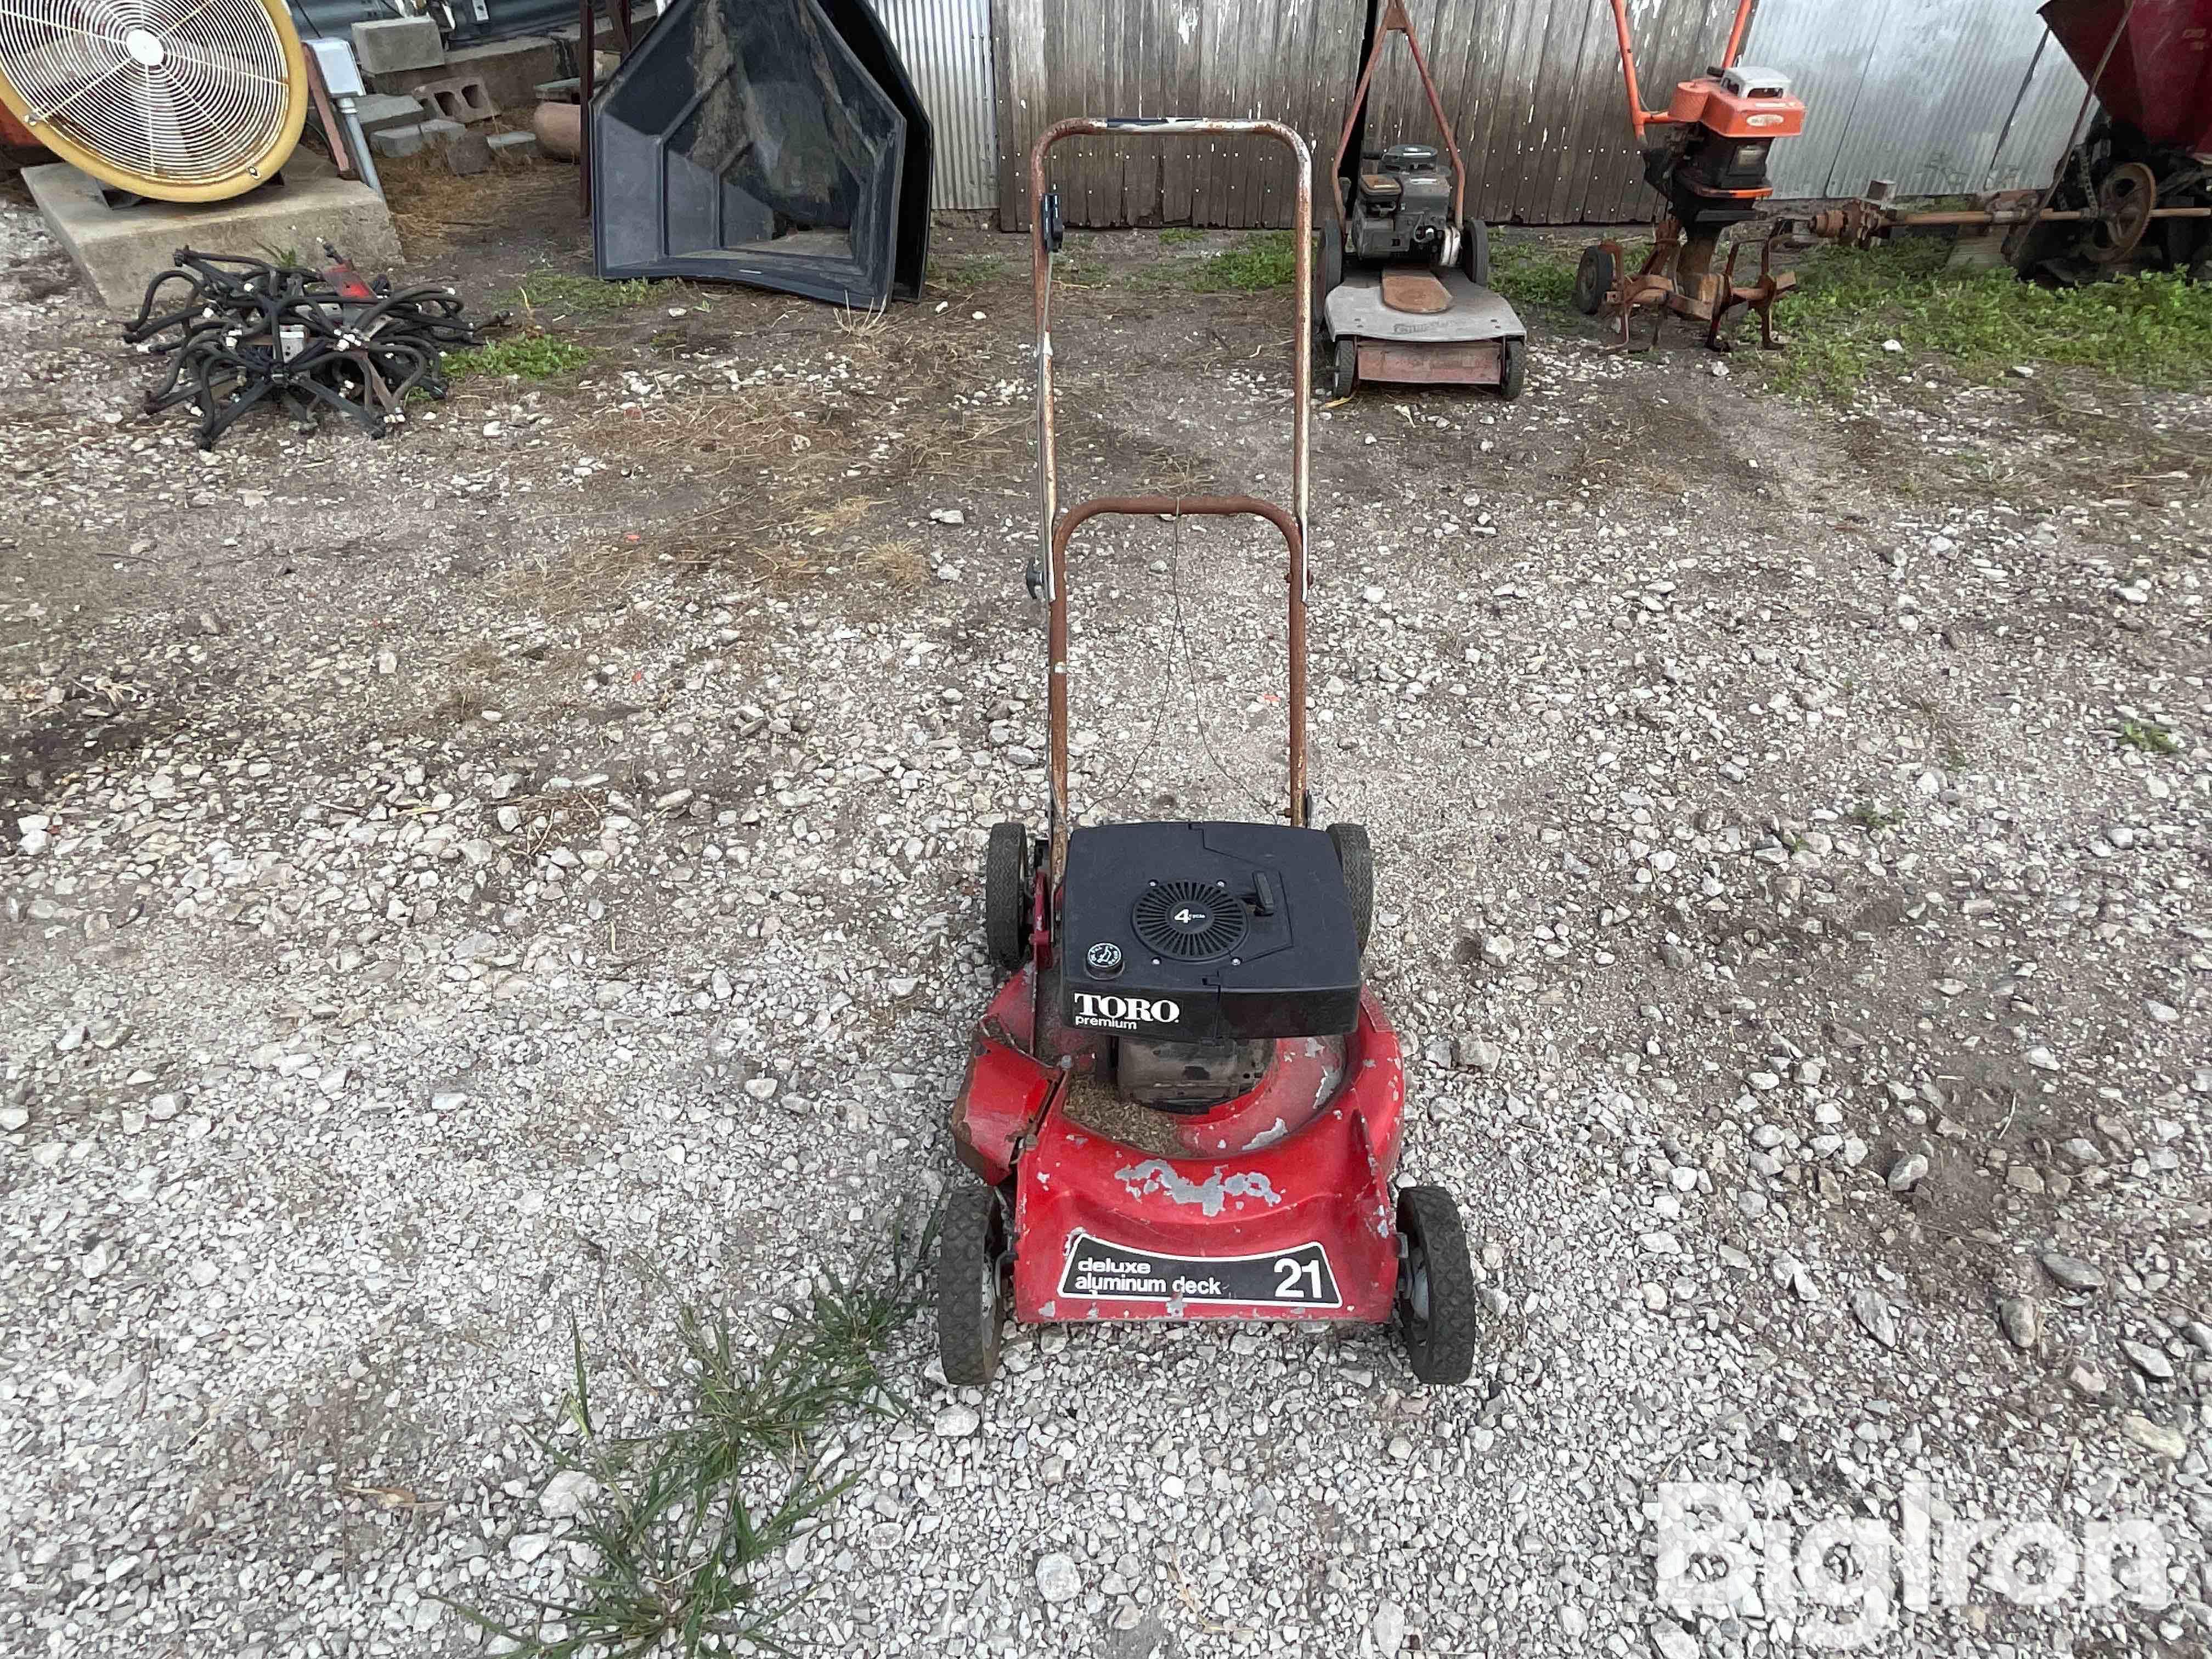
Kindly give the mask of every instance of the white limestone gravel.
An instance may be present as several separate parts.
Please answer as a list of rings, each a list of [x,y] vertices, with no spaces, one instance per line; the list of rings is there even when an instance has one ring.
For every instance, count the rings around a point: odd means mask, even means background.
[[[890,1358],[906,1414],[833,1425],[820,1459],[853,1483],[769,1571],[767,1590],[813,1589],[784,1633],[805,1655],[1786,1655],[1816,1615],[1776,1583],[1720,1611],[1664,1604],[1653,1520],[1666,1481],[1735,1482],[1761,1519],[1900,1522],[1916,1480],[1954,1521],[2147,1519],[2170,1545],[2160,1598],[1903,1606],[1867,1651],[2185,1653],[2212,1639],[2208,1457],[2212,760],[2202,457],[2121,472],[2077,465],[2088,415],[2158,454],[2207,422],[2203,402],[2092,386],[1928,386],[1846,415],[1780,406],[1678,356],[1627,362],[1549,337],[1519,404],[1370,394],[1316,419],[1315,764],[1330,814],[1369,824],[1381,876],[1371,975],[1407,1034],[1414,1112],[1403,1173],[1460,1195],[1487,1311],[1476,1381],[1455,1392],[1417,1386],[1388,1334],[1270,1327],[1014,1330],[994,1389],[945,1389],[921,1319]],[[523,391],[384,446],[264,428],[202,463],[169,433],[124,421],[137,380],[21,210],[0,204],[0,322],[13,419],[1,540],[0,1652],[58,1655],[419,1656],[474,1650],[450,1603],[574,1589],[589,1486],[545,1457],[582,1333],[610,1432],[646,1432],[671,1407],[675,1301],[726,1308],[749,1330],[957,1179],[942,1121],[984,998],[976,871],[990,822],[1042,812],[1041,639],[1019,580],[1030,523],[1020,460],[887,507],[956,578],[653,571],[573,611],[545,599],[552,553],[653,519],[681,467],[595,452],[593,415],[743,381],[772,398],[867,372],[834,328],[604,374],[568,399]],[[1118,813],[1247,813],[1279,791],[1279,576],[1261,537],[1146,523],[1102,527],[1081,556],[1076,680],[1084,801]],[[1063,352],[1118,353],[1146,394],[1072,403],[1063,500],[1157,466],[1164,445],[1279,492],[1285,394],[1262,303],[1076,297]],[[944,392],[1021,403],[1020,306],[896,318],[971,342]],[[2172,753],[2124,744],[2124,721],[2170,731]]]

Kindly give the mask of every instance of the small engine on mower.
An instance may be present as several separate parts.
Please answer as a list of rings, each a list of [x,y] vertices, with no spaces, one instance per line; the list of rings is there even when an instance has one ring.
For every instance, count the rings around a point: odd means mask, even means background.
[[[1346,226],[1346,251],[1355,258],[1377,262],[1417,258],[1429,264],[1449,264],[1449,239],[1453,235],[1451,179],[1437,169],[1438,151],[1430,145],[1395,145],[1368,159],[1356,176],[1353,210]]]

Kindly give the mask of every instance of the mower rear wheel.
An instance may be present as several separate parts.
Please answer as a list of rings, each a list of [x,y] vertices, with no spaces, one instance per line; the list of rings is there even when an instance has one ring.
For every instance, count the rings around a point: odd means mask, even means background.
[[[1312,320],[1326,338],[1326,303],[1328,295],[1342,283],[1343,276],[1343,245],[1341,234],[1325,227],[1318,234],[1318,254],[1314,264],[1314,298]]]
[[[1358,945],[1363,956],[1370,933],[1373,898],[1372,852],[1367,833],[1361,824],[1341,823],[1329,825],[1326,831],[1340,865],[1350,901]]]
[[[1528,353],[1528,343],[1525,337],[1507,337],[1502,340],[1502,373],[1498,388],[1501,396],[1507,400],[1516,399],[1525,387]]]
[[[993,1381],[998,1370],[1006,1298],[1004,1291],[1006,1246],[1004,1203],[996,1189],[973,1186],[958,1188],[947,1198],[939,1243],[937,1294],[939,1356],[946,1382],[957,1386],[982,1386]]]
[[[1465,1382],[1472,1371],[1476,1343],[1479,1303],[1463,1228],[1455,1201],[1444,1188],[1414,1185],[1399,1194],[1398,1222],[1401,1261],[1396,1308],[1409,1364],[1416,1377],[1426,1384],[1455,1385]]]
[[[1030,841],[1025,827],[1016,821],[994,824],[989,834],[985,862],[985,926],[987,946],[993,961],[1009,972],[1020,967],[1027,953],[1031,878]]]
[[[1339,338],[1334,344],[1334,369],[1331,391],[1334,398],[1350,397],[1357,385],[1358,343],[1356,339],[1348,337]]]
[[[1491,252],[1486,223],[1478,217],[1462,221],[1459,257],[1460,269],[1475,286],[1486,289],[1491,285]]]
[[[1618,275],[1613,255],[1601,245],[1590,245],[1583,251],[1575,279],[1573,298],[1576,308],[1587,316],[1595,316],[1602,308],[1614,288]]]

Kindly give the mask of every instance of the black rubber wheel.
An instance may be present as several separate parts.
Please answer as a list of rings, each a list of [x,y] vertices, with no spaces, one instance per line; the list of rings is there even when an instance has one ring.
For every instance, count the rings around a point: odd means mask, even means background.
[[[1573,295],[1575,307],[1585,316],[1595,316],[1607,302],[1617,279],[1616,264],[1610,252],[1600,245],[1590,245],[1583,251],[1576,275]]]
[[[1347,336],[1337,340],[1334,344],[1332,394],[1339,398],[1350,396],[1357,385],[1358,341]]]
[[[1318,252],[1314,264],[1314,301],[1312,319],[1326,337],[1325,307],[1327,298],[1343,281],[1343,246],[1341,235],[1333,228],[1324,228],[1318,234]]]
[[[1013,821],[994,824],[989,834],[985,862],[985,924],[987,947],[993,962],[1009,971],[1018,968],[1026,957],[1031,890],[1029,837],[1024,825]]]
[[[1524,337],[1506,337],[1502,340],[1503,359],[1503,374],[1498,388],[1501,397],[1509,401],[1516,398],[1524,389],[1527,372],[1528,343]]]
[[[1459,259],[1460,270],[1478,287],[1487,289],[1491,284],[1491,254],[1486,222],[1474,217],[1462,222]]]
[[[1351,904],[1358,945],[1363,955],[1370,936],[1373,900],[1372,854],[1367,832],[1361,824],[1340,823],[1329,825],[1326,830],[1342,870]]]
[[[947,1196],[939,1243],[937,1295],[939,1356],[947,1383],[960,1386],[984,1386],[994,1379],[999,1364],[1001,1325],[1006,1310],[1005,1279],[1006,1245],[1004,1205],[996,1189],[965,1185]]]
[[[1403,1188],[1399,1195],[1398,1221],[1401,1261],[1396,1309],[1410,1366],[1417,1378],[1426,1384],[1455,1385],[1466,1382],[1473,1369],[1480,1307],[1462,1224],[1454,1199],[1440,1187],[1417,1186]]]

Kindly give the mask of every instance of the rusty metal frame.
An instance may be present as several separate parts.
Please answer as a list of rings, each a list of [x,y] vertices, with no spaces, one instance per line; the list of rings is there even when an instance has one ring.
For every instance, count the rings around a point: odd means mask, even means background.
[[[1308,145],[1294,129],[1273,120],[1084,118],[1060,120],[1038,137],[1030,157],[1033,294],[1036,338],[1041,572],[1048,614],[1048,732],[1051,829],[1049,880],[1054,889],[1062,878],[1072,820],[1069,785],[1067,546],[1075,529],[1101,514],[1254,516],[1266,519],[1283,534],[1288,552],[1289,752],[1289,822],[1305,823],[1306,541],[1312,322],[1312,162]],[[1046,159],[1052,147],[1066,138],[1088,135],[1178,138],[1256,137],[1278,141],[1291,153],[1294,173],[1294,300],[1291,508],[1249,496],[1130,496],[1091,498],[1059,512],[1057,490],[1050,301],[1052,249],[1045,229]]]
[[[1669,111],[1650,111],[1644,108],[1636,71],[1626,0],[1610,0],[1625,82],[1630,123],[1634,141],[1641,147],[1646,126],[1674,125],[1675,118]],[[1723,72],[1735,63],[1745,38],[1755,0],[1741,0],[1719,69]]]
[[[1390,33],[1402,33],[1412,57],[1427,103],[1440,133],[1451,165],[1453,181],[1451,222],[1455,234],[1463,222],[1466,174],[1463,161],[1402,0],[1389,0],[1376,24],[1374,39],[1348,108],[1346,118],[1332,164],[1328,192],[1332,220],[1341,230],[1344,210],[1341,183],[1345,159],[1364,115],[1372,79]]]

